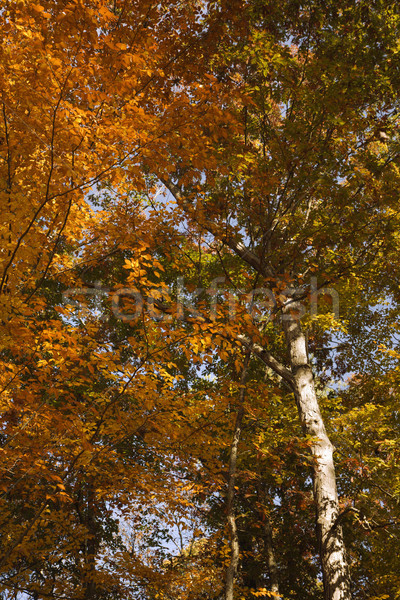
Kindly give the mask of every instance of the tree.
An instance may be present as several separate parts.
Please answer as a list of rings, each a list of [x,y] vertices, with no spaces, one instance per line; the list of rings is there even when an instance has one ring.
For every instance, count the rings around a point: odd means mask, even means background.
[[[222,495],[225,488],[221,465],[232,437],[232,415],[221,392],[241,368],[243,348],[268,368],[267,386],[254,386],[249,403],[272,391],[285,403],[294,397],[311,456],[317,531],[326,600],[350,598],[350,581],[342,528],[353,552],[364,555],[363,537],[349,535],[346,518],[357,515],[361,535],[369,522],[382,523],[374,513],[365,521],[356,510],[339,504],[331,438],[340,449],[339,428],[352,421],[355,383],[341,405],[336,393],[328,404],[322,362],[340,377],[360,360],[348,351],[335,355],[328,346],[340,321],[324,314],[300,319],[308,302],[315,306],[318,288],[335,285],[347,302],[352,284],[368,279],[369,294],[399,294],[385,272],[397,267],[398,169],[397,113],[399,16],[396,4],[385,0],[368,3],[284,2],[276,6],[264,1],[212,2],[56,2],[48,0],[40,4],[6,3],[2,14],[2,151],[1,300],[3,452],[2,567],[4,589],[57,597],[66,589],[75,597],[92,598],[165,594],[183,598],[210,593],[219,569],[201,590],[199,573],[207,572],[210,553],[225,567],[224,546],[210,539],[194,558],[184,547],[177,562],[158,549],[153,555],[134,554],[116,531],[123,521],[115,512],[145,510],[159,522],[157,544],[161,544],[164,521],[182,525],[198,499]],[[320,595],[307,516],[301,536],[303,552],[294,553],[285,531],[283,558],[272,556],[274,516],[271,506],[278,492],[254,442],[245,436],[253,463],[248,465],[249,481],[239,475],[240,485],[249,487],[251,499],[228,488],[228,514],[234,526],[233,504],[249,508],[251,536],[237,532],[238,584],[259,595],[258,581],[289,594],[302,592],[283,564],[298,561],[307,569],[307,593]],[[165,285],[189,269],[192,287],[203,287],[195,307],[188,292],[174,283],[175,299]],[[377,450],[387,454],[397,428],[383,417]],[[292,464],[284,463],[285,476],[307,497],[304,463],[295,478]],[[352,496],[351,462],[340,464],[339,491]],[[215,280],[222,274],[229,282],[226,304],[217,299]],[[359,320],[347,307],[350,337],[360,345]],[[202,371],[216,367],[219,389],[205,383]],[[254,547],[264,548],[264,571],[253,555]],[[87,307],[82,314],[64,304],[72,299]],[[262,544],[256,533],[257,519],[265,524]],[[281,490],[281,502],[291,507],[290,493]],[[292,428],[279,447],[290,448]],[[210,313],[206,289],[215,290]],[[173,487],[162,518],[159,508]],[[364,571],[355,566],[361,588]],[[177,201],[168,205],[167,188]],[[381,463],[367,460],[372,472]],[[211,417],[218,410],[218,428]],[[268,300],[257,308],[258,296]]]
[[[158,159],[164,139],[174,144],[180,128],[190,126],[189,103],[184,93],[171,95],[182,67],[182,57],[193,55],[193,40],[199,34],[197,5],[172,3],[154,6],[150,3],[66,2],[5,3],[1,11],[2,43],[1,68],[2,88],[1,301],[3,453],[2,566],[4,589],[58,596],[61,587],[83,597],[98,596],[108,581],[102,553],[106,543],[115,551],[111,538],[117,522],[109,503],[127,505],[133,501],[126,491],[134,463],[140,464],[144,449],[140,443],[147,422],[156,408],[152,403],[166,384],[165,377],[157,377],[147,358],[165,352],[164,340],[155,340],[154,326],[144,327],[121,351],[117,333],[96,322],[95,295],[89,296],[89,310],[82,318],[66,307],[64,300],[85,300],[93,289],[86,286],[85,269],[94,265],[106,267],[114,255],[122,263],[136,251],[126,244],[128,222],[124,221],[124,232],[116,229],[129,208],[133,232],[140,217],[140,203],[127,201],[127,189],[143,189],[143,170],[138,164]],[[105,182],[125,201],[125,213],[114,203],[112,211],[98,211],[88,199],[88,191]],[[117,492],[110,472],[121,474],[121,486]],[[117,426],[124,412],[129,416],[124,431]],[[147,446],[143,469],[153,455]],[[171,37],[171,22],[181,35]],[[138,561],[136,572],[147,571]],[[133,406],[141,407],[135,419]]]
[[[340,8],[316,4],[298,7],[294,11],[268,15],[261,4],[250,6],[247,30],[242,37],[236,35],[234,48],[227,46],[215,70],[231,84],[233,79],[243,91],[242,97],[234,96],[230,113],[236,115],[238,126],[216,141],[217,170],[193,169],[190,163],[163,181],[195,226],[210,234],[214,240],[227,246],[254,271],[259,282],[269,282],[276,293],[275,318],[281,316],[288,354],[290,370],[259,346],[258,355],[292,387],[305,433],[314,439],[314,491],[317,508],[317,524],[326,598],[350,598],[350,581],[342,533],[333,459],[333,446],[328,437],[317,399],[305,335],[298,316],[301,312],[299,301],[309,293],[304,277],[318,269],[326,282],[336,281],[353,273],[373,268],[384,247],[390,252],[392,227],[398,213],[394,208],[398,155],[396,143],[373,135],[378,123],[388,123],[393,135],[396,125],[396,97],[394,83],[398,75],[397,64],[380,80],[376,82],[376,64],[385,65],[389,54],[393,54],[394,33],[398,28],[398,16],[391,3],[386,3],[381,15],[382,5],[354,8],[345,3]],[[245,340],[258,339],[258,333],[244,326]],[[380,38],[374,37],[377,27],[381,27],[386,44],[383,52]],[[345,49],[339,57],[336,52],[339,41]],[[372,211],[380,215],[376,220],[369,219]],[[364,83],[374,80],[374,89]]]

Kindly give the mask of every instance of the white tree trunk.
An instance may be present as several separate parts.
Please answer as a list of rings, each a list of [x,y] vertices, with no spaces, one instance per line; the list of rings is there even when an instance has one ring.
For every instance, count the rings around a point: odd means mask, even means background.
[[[284,309],[283,318],[283,324],[294,383],[294,389],[299,415],[304,432],[314,439],[311,449],[314,460],[313,480],[314,484],[314,496],[316,507],[317,530],[324,582],[324,600],[347,600],[351,599],[350,578],[341,525],[339,521],[339,507],[333,458],[334,448],[327,435],[316,395],[312,370],[308,360],[307,343],[298,317],[301,307],[299,303],[292,302]]]

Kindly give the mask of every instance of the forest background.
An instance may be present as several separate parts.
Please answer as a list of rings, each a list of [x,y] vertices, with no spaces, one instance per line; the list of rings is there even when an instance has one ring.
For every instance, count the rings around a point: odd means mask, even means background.
[[[1,340],[0,592],[3,599],[168,600],[231,600],[261,598],[328,600],[380,600],[400,598],[399,529],[400,474],[399,469],[399,161],[400,11],[397,1],[203,0],[51,0],[38,2],[1,0],[0,336]]]

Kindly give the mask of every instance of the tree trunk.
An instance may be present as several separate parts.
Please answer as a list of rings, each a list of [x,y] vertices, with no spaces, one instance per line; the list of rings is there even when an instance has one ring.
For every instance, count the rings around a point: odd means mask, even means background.
[[[95,514],[95,498],[93,481],[89,480],[84,487],[84,494],[83,521],[87,529],[84,551],[84,562],[83,583],[84,591],[83,600],[95,600],[98,598],[96,582],[96,558],[99,548],[99,543],[96,519]]]
[[[349,600],[351,596],[349,571],[341,526],[338,519],[339,515],[339,507],[333,458],[334,448],[327,435],[317,399],[314,383],[312,369],[309,363],[306,340],[300,324],[301,305],[297,302],[291,302],[285,307],[282,318],[285,337],[290,359],[295,395],[300,418],[305,434],[314,438],[311,449],[314,459],[313,476],[317,531],[324,583],[324,600]]]
[[[277,565],[273,545],[272,531],[271,524],[268,517],[264,523],[264,529],[265,537],[264,535],[266,555],[269,573],[270,578],[271,590],[277,597],[279,594],[278,566]]]
[[[272,528],[270,519],[266,509],[266,495],[262,485],[262,479],[260,463],[257,458],[257,466],[258,478],[257,489],[258,501],[263,508],[259,511],[260,520],[263,524],[264,532],[264,548],[270,581],[270,591],[274,593],[279,598],[279,587],[278,566],[276,561],[273,540]]]
[[[225,600],[233,600],[234,596],[234,585],[239,561],[240,551],[234,503],[236,475],[237,471],[237,457],[244,412],[245,383],[248,365],[250,358],[250,351],[248,351],[245,358],[241,379],[241,386],[239,396],[239,402],[232,442],[230,448],[228,482],[227,501],[227,520],[230,532],[231,559],[226,573]]]

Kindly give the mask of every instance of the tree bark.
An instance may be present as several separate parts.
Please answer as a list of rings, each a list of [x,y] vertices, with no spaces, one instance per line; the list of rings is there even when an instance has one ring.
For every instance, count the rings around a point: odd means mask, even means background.
[[[228,480],[227,503],[227,520],[230,532],[230,539],[231,557],[229,565],[226,572],[225,600],[233,600],[234,596],[234,587],[238,566],[240,554],[239,540],[237,528],[235,509],[234,505],[238,447],[240,439],[244,412],[245,383],[248,365],[250,358],[250,351],[248,351],[245,358],[241,378],[241,386],[239,396],[239,404],[237,412],[233,437],[230,449]]]
[[[284,309],[282,317],[284,332],[290,360],[295,396],[301,423],[305,434],[313,438],[311,450],[314,460],[313,474],[314,496],[316,507],[316,522],[324,585],[324,600],[349,600],[351,596],[350,576],[349,571],[341,526],[339,522],[339,507],[333,456],[334,448],[327,435],[316,394],[312,370],[309,363],[306,339],[301,327],[299,316],[301,312],[300,303],[291,301]]]
[[[273,544],[272,531],[271,524],[269,518],[267,518],[264,523],[264,534],[265,546],[267,562],[269,573],[270,578],[271,590],[275,595],[279,596],[279,588],[278,571],[278,567],[276,562]]]
[[[264,534],[264,549],[268,570],[270,581],[270,591],[279,597],[279,573],[278,566],[276,561],[273,540],[273,535],[271,521],[265,507],[259,510],[260,520],[263,524]],[[257,467],[258,477],[257,490],[258,500],[261,506],[266,507],[266,495],[262,485],[262,473],[259,460],[257,458]]]

